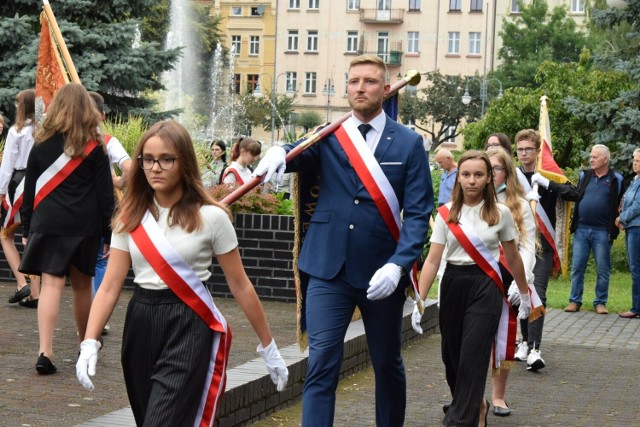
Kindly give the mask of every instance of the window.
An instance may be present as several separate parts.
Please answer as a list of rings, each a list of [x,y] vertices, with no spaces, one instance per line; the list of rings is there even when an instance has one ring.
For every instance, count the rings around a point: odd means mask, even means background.
[[[295,72],[287,72],[286,75],[286,86],[285,90],[287,93],[291,93],[296,91],[297,89],[297,73]]]
[[[473,12],[482,12],[482,8],[483,4],[482,0],[471,0],[470,7],[470,11]]]
[[[290,51],[298,51],[298,30],[289,30],[288,35],[287,50]]]
[[[385,63],[389,63],[389,32],[379,32],[377,36],[377,54]]]
[[[390,10],[391,2],[391,0],[378,0],[377,3],[377,10]]]
[[[289,4],[288,8],[291,9],[300,9],[300,0],[289,0]]]
[[[233,89],[235,94],[240,94],[241,84],[241,75],[239,74],[234,74],[233,85]]]
[[[359,10],[360,6],[360,1],[358,0],[348,0],[347,3],[347,10]]]
[[[255,91],[256,87],[258,84],[259,75],[257,74],[248,74],[247,77],[247,93],[252,93]]]
[[[469,54],[472,55],[480,55],[481,43],[481,33],[479,32],[470,32],[469,35]]]
[[[521,13],[520,5],[520,1],[522,0],[511,0],[511,11],[509,11],[513,14],[517,14]]]
[[[263,7],[251,7],[251,16],[260,16],[262,15]]]
[[[308,9],[319,9],[319,0],[309,0],[308,3]]]
[[[450,2],[449,11],[461,11],[461,6],[462,0],[449,0]]]
[[[420,11],[421,7],[421,0],[409,0],[409,11]]]
[[[232,7],[231,14],[233,16],[242,16],[242,7]]]
[[[260,51],[260,37],[258,36],[250,36],[250,50],[249,54],[252,55],[258,55]]]
[[[241,36],[239,35],[232,35],[231,38],[231,48],[237,56],[241,53]]]
[[[415,53],[415,54],[419,53],[419,32],[408,32],[407,41],[407,53]]]
[[[448,35],[448,54],[455,54],[455,55],[459,54],[460,34],[459,32],[449,32]]]
[[[357,53],[358,47],[358,32],[356,31],[348,31],[347,34],[347,46],[346,51],[350,53]]]
[[[572,0],[571,3],[571,12],[574,13],[584,13],[585,9],[584,0]]]
[[[307,42],[307,51],[314,52],[318,51],[318,31],[316,30],[310,30],[308,31]]]
[[[316,92],[317,78],[317,73],[315,72],[306,72],[305,75],[305,93],[308,94],[315,94]]]

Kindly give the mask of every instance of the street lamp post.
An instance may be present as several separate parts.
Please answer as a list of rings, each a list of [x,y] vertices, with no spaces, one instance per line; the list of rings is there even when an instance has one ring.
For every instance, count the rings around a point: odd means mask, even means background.
[[[330,99],[335,93],[335,88],[333,83],[333,79],[329,77],[325,81],[325,83],[323,89],[323,95],[327,96],[327,116],[326,121],[329,122],[330,120]]]
[[[503,89],[502,84],[500,80],[496,78],[487,78],[483,76],[481,80],[475,77],[468,78],[466,82],[464,95],[462,96],[461,100],[463,104],[467,105],[471,102],[472,98],[469,92],[469,81],[473,80],[477,81],[480,85],[481,109],[481,118],[484,114],[485,108],[485,103],[487,98],[488,92],[488,87],[491,82],[496,82],[499,86],[499,92],[496,98],[501,98],[503,93]]]

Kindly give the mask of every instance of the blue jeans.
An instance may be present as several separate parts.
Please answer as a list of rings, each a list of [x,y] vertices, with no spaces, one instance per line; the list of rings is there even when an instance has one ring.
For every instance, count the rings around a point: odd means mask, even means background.
[[[593,251],[597,274],[596,286],[595,291],[596,297],[593,303],[594,307],[599,304],[606,305],[607,301],[611,266],[611,244],[609,241],[609,234],[607,230],[578,227],[574,234],[572,268],[572,282],[570,298],[570,302],[582,304],[582,298],[584,286],[584,277],[591,250]]]
[[[636,313],[640,313],[640,227],[632,227],[625,230],[625,240],[627,253],[632,279],[632,306],[630,311]]]
[[[104,239],[101,239],[99,248],[93,281],[93,291],[94,297],[97,292],[100,285],[104,277],[104,276],[108,262],[108,258],[103,259]]]

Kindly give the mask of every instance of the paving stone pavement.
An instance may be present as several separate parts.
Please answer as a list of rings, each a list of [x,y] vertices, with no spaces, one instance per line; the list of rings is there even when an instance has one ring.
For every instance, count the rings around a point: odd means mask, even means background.
[[[489,426],[640,426],[640,400],[638,396],[640,369],[638,350],[640,343],[640,319],[620,319],[616,314],[602,315],[584,311],[572,314],[550,309],[546,321],[542,351],[547,367],[536,373],[526,371],[525,363],[518,363],[510,376],[506,398],[513,410],[511,417],[501,418],[489,414]],[[38,347],[36,310],[0,303],[0,364],[0,426],[74,426],[93,420],[91,425],[133,425],[125,392],[119,360],[120,340],[126,305],[131,293],[125,290],[111,320],[111,333],[105,339],[105,348],[100,354],[94,392],[88,392],[76,383],[74,367],[78,349],[71,309],[71,290],[66,288],[54,344],[55,353],[54,362],[61,372],[49,377],[37,376],[34,367]],[[436,334],[413,342],[404,352],[408,381],[408,404],[405,426],[439,426],[442,419],[442,404],[450,400],[440,356],[440,336]],[[338,392],[335,426],[374,426],[373,372],[369,369],[340,381]],[[234,337],[230,363],[231,368],[255,357],[256,337],[233,299],[218,300],[217,304],[232,326]],[[281,348],[295,341],[295,307],[291,304],[263,302],[274,336]],[[300,426],[300,402],[292,402],[292,406],[275,413],[254,425],[259,426]],[[13,291],[13,284],[0,284],[0,295],[7,298]],[[484,394],[490,399],[490,381]],[[96,423],[108,419],[115,424]]]

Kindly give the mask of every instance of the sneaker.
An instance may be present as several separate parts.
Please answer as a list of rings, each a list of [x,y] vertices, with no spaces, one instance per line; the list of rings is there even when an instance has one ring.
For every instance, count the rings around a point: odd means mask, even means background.
[[[537,371],[545,367],[545,363],[541,356],[540,351],[536,349],[532,349],[529,354],[527,358],[527,370],[533,371]]]
[[[516,351],[515,354],[514,359],[517,361],[526,361],[529,351],[528,343],[526,341],[522,341],[518,346]]]

